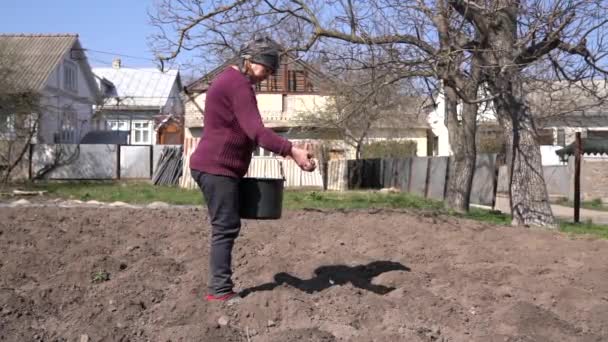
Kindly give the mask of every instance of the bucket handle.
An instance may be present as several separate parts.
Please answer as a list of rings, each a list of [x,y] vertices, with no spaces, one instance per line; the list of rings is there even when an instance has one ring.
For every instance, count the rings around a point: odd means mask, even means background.
[[[281,160],[277,159],[277,160],[279,164],[279,166],[280,174],[284,182],[286,181],[285,173],[284,171],[283,162]]]

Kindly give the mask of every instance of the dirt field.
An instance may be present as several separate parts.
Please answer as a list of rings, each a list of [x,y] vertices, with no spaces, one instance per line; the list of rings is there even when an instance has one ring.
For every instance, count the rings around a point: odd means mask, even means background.
[[[205,211],[195,209],[47,208],[0,208],[0,341],[274,341],[501,341],[608,341],[608,241],[571,237],[557,233],[496,226],[428,214],[387,211],[307,211],[287,212],[282,220],[265,222],[247,221],[235,249],[236,284],[247,294],[238,305],[210,304],[201,300],[207,280],[208,228]],[[110,273],[107,281],[92,282],[93,274],[101,269]]]

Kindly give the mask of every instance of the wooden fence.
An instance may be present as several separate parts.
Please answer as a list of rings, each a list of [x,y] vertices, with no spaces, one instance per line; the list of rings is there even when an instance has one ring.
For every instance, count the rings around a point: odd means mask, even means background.
[[[322,187],[323,185],[321,174],[319,168],[313,172],[305,172],[301,170],[293,160],[279,157],[253,157],[247,173],[244,177],[275,178],[282,178],[284,174],[286,182],[285,187]],[[184,162],[183,175],[180,182],[180,187],[196,190],[197,186],[190,174],[189,159],[201,138],[186,138],[184,145]],[[281,171],[281,166],[283,169],[283,174]]]

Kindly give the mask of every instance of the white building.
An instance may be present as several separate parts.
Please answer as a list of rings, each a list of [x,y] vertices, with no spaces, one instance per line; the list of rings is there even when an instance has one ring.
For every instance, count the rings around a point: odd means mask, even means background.
[[[93,113],[93,105],[100,101],[100,96],[90,67],[77,35],[71,34],[0,34],[0,56],[15,71],[9,83],[15,88],[7,90],[13,93],[30,92],[40,94],[40,106],[39,113],[33,113],[39,115],[39,125],[33,143],[79,143],[81,138],[90,130]],[[0,120],[11,121],[11,117],[4,117]]]
[[[543,165],[557,165],[562,163],[555,151],[574,142],[576,132],[581,132],[583,138],[608,139],[608,110],[602,107],[588,106],[583,110],[575,110],[564,112],[563,114],[545,115],[538,114],[536,121]],[[428,114],[427,120],[435,136],[436,148],[435,155],[442,156],[448,156],[452,154],[447,127],[445,123],[446,111],[445,98],[441,92],[436,98],[436,108]],[[487,134],[493,134],[500,138],[501,131],[497,123],[495,112],[491,104],[480,106],[478,117],[478,135]],[[540,95],[538,100],[531,107],[532,112],[549,111],[542,106],[560,106],[560,102],[554,99],[543,101]],[[563,106],[575,107],[585,102],[584,96],[575,97],[569,96],[569,100],[563,100]]]
[[[126,144],[137,145],[151,145],[159,143],[181,144],[183,139],[183,124],[184,106],[180,95],[182,87],[179,72],[175,70],[168,70],[164,72],[151,68],[129,68],[122,66],[120,59],[115,59],[111,68],[94,68],[93,72],[104,95],[104,103],[96,108],[95,121],[95,130],[110,130],[126,132]],[[162,130],[164,125],[173,125],[174,130]]]

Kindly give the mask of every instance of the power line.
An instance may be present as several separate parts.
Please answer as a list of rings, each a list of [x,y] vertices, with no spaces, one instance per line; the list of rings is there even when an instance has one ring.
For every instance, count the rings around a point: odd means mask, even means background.
[[[155,59],[137,56],[132,56],[130,55],[113,52],[97,50],[89,49],[78,49],[81,51],[86,51],[90,52],[103,54],[116,56],[129,58],[143,60],[150,61],[156,63],[160,61],[156,59]],[[181,65],[174,60],[171,60],[168,66],[170,70],[171,69],[174,68],[177,63],[177,65],[178,69]]]
[[[177,69],[166,69],[165,72],[161,72],[159,69],[150,67],[145,68],[141,68],[124,66],[120,68],[137,70],[139,72],[145,72],[149,73],[165,75],[167,74],[166,72],[170,70],[179,70]],[[111,68],[112,66],[112,62],[110,61],[106,61],[96,58],[92,57],[88,57],[89,60],[99,63],[104,65],[105,68]],[[154,71],[152,70],[144,70],[147,69],[155,69]],[[92,69],[99,68],[97,67],[92,67]]]
[[[89,49],[82,49],[82,50],[90,52],[98,53],[103,54],[116,56],[128,58],[144,60],[148,61],[157,62],[157,60],[149,58],[144,57],[134,56],[124,54],[113,52],[104,51]]]

